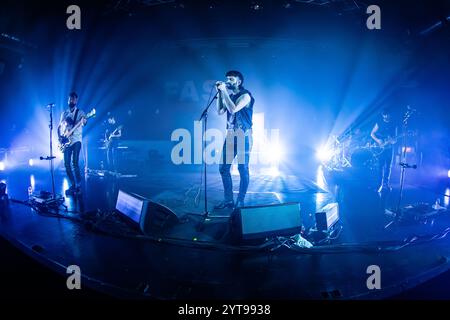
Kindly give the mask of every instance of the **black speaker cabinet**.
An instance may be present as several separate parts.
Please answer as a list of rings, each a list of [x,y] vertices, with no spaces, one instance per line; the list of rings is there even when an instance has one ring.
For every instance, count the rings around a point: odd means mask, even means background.
[[[231,218],[232,237],[234,241],[239,240],[263,239],[268,237],[279,236],[287,236],[300,233],[302,225],[299,203],[287,203],[283,204],[244,207],[234,211]]]
[[[132,223],[139,227],[142,233],[149,235],[159,235],[164,233],[171,227],[177,224],[179,220],[176,214],[168,208],[162,205],[145,198],[136,194],[131,193],[127,193],[119,189],[116,206],[116,210],[127,218]]]

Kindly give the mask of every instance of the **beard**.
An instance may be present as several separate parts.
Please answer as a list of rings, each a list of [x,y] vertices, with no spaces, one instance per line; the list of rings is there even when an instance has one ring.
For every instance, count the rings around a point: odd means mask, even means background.
[[[234,90],[236,87],[237,89],[237,86],[233,84],[229,83],[226,83],[226,85],[227,89]]]
[[[69,103],[69,107],[71,111],[72,110],[75,108],[76,104],[74,103]]]

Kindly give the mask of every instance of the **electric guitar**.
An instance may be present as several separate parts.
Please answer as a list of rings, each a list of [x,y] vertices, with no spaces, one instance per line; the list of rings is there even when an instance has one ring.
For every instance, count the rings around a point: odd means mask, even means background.
[[[405,136],[406,135],[402,134],[394,137],[389,137],[383,140],[381,144],[376,144],[372,146],[372,153],[378,156],[379,155],[385,151],[385,149],[397,143],[399,139]]]
[[[61,135],[59,132],[59,148],[61,152],[64,152],[72,143],[73,134],[77,128],[78,129],[82,124],[84,119],[86,119],[86,120],[90,118],[95,117],[96,113],[96,111],[94,107],[89,113],[82,117],[81,118],[75,125],[71,126],[71,125],[67,119],[63,122],[65,122],[63,132]]]
[[[115,137],[115,136],[118,132],[122,130],[123,126],[124,125],[120,125],[107,137],[105,139],[103,142],[103,148],[109,148],[109,147],[114,139],[118,137]]]

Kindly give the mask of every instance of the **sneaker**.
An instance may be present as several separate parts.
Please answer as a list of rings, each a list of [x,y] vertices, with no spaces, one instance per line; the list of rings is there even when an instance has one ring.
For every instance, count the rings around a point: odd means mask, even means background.
[[[232,201],[223,201],[221,202],[213,208],[216,209],[226,209],[224,208],[233,209],[234,207],[234,202]]]

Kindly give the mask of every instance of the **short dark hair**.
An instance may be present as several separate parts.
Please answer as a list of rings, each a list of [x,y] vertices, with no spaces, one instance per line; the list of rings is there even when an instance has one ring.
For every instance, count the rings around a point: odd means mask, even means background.
[[[244,78],[241,72],[235,70],[231,70],[227,72],[225,76],[227,77],[229,76],[238,77],[241,81],[240,87],[242,87],[244,80]]]
[[[72,91],[69,95],[70,98],[78,98],[78,96],[76,92]]]

